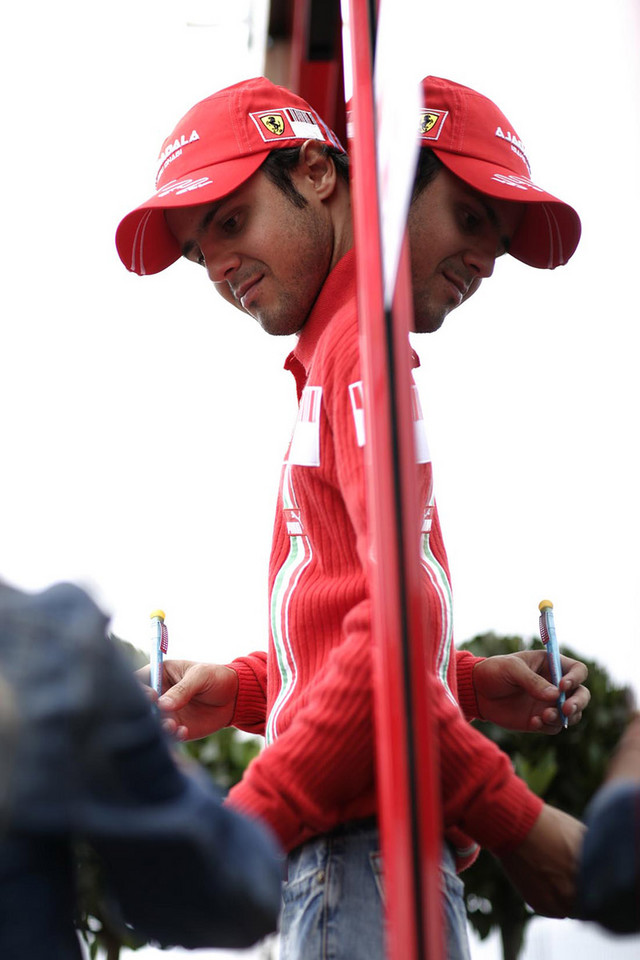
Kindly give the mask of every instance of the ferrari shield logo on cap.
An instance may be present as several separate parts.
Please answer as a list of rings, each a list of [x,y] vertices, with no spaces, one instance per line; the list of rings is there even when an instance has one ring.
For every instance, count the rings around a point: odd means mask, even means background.
[[[278,109],[264,110],[248,114],[255,124],[262,140],[266,142],[274,141],[301,140],[309,138],[323,140],[327,139],[325,132],[321,129],[314,115],[309,111],[292,107],[283,107]]]
[[[260,119],[269,132],[277,136],[281,136],[284,132],[285,128],[285,124],[282,115],[274,113],[259,117]]]
[[[441,133],[443,125],[448,114],[448,111],[434,109],[422,111],[420,115],[419,132],[422,139],[429,140],[437,140]]]

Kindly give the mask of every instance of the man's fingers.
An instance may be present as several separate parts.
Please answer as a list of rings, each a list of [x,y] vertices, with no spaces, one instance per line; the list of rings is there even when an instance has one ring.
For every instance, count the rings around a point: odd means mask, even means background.
[[[558,697],[558,688],[553,685],[549,680],[527,667],[525,673],[524,671],[519,679],[522,687],[528,691],[535,699],[546,701],[552,701]]]
[[[571,708],[571,713],[565,711],[567,716],[573,716],[577,711],[581,714],[587,707],[591,698],[591,694],[587,687],[581,685],[574,689],[569,687],[562,683],[561,688],[565,693],[567,705]]]
[[[568,726],[574,726],[581,722],[582,716],[582,711],[576,710],[568,716]]]
[[[552,735],[559,733],[564,727],[559,709],[555,708],[550,708],[543,711],[540,716],[531,718],[530,730]],[[567,717],[569,726],[577,725],[582,720],[582,710],[578,708],[575,704],[569,704],[565,703],[563,706],[562,714]]]
[[[572,659],[565,656],[561,656],[561,667],[563,676],[561,683],[562,689],[566,690],[581,686],[587,680],[588,674],[588,668],[581,662]]]
[[[546,709],[538,718],[540,724],[534,728],[533,720],[530,728],[547,735],[554,735],[558,733],[563,729],[563,725],[559,711],[555,708]]]
[[[172,717],[165,717],[162,721],[162,727],[165,733],[172,737],[174,740],[183,741],[188,739],[188,730],[187,726],[180,724]]]

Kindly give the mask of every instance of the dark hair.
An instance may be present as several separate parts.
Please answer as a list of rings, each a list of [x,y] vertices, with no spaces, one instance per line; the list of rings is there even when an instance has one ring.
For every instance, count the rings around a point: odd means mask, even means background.
[[[296,207],[301,208],[307,205],[307,201],[294,185],[290,172],[298,165],[300,156],[300,147],[272,150],[262,164],[260,168],[276,187],[280,189]],[[348,184],[349,180],[349,162],[347,154],[332,146],[325,144],[323,148],[323,154],[333,160],[338,175]]]
[[[412,203],[436,177],[444,165],[429,147],[424,147],[419,150],[419,155],[412,193],[411,201]]]
[[[290,147],[271,151],[260,168],[275,186],[279,188],[297,208],[303,208],[307,202],[305,198],[296,188],[291,177],[291,171],[298,165],[301,147]],[[444,166],[430,148],[425,147],[420,149],[411,200],[412,203],[433,180]],[[323,149],[324,155],[330,157],[335,164],[338,175],[349,185],[349,158],[347,154],[331,146],[324,144]]]

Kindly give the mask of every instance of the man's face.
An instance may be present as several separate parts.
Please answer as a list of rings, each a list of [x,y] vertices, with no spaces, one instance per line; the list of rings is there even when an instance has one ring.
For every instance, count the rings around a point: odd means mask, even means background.
[[[333,244],[331,220],[307,183],[293,171],[294,184],[308,200],[307,206],[298,209],[260,170],[236,190],[219,201],[197,206],[167,210],[165,214],[168,226],[180,245],[184,256],[204,266],[219,292],[229,301],[256,319],[265,331],[273,335],[287,335],[300,331],[330,270]]]
[[[475,293],[483,278],[491,276],[496,258],[506,252],[524,211],[522,204],[498,200],[478,192],[445,169],[441,170],[411,204],[408,221],[414,305],[414,328],[416,332],[432,332],[440,327],[448,313]]]

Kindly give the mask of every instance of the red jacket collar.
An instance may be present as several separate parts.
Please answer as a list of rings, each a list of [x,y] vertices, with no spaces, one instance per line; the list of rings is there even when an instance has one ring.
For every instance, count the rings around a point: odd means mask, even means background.
[[[338,309],[350,299],[355,298],[356,290],[355,254],[353,248],[343,256],[329,274],[307,319],[298,336],[298,343],[286,359],[284,366],[295,375],[299,397],[307,379],[312,359],[319,339]]]
[[[298,335],[298,343],[286,359],[284,367],[294,374],[299,399],[307,380],[311,363],[319,338],[339,308],[351,298],[356,297],[356,270],[355,251],[352,249],[345,254],[332,270],[324,284],[307,320]],[[416,352],[411,350],[411,368],[419,367],[420,362]]]

